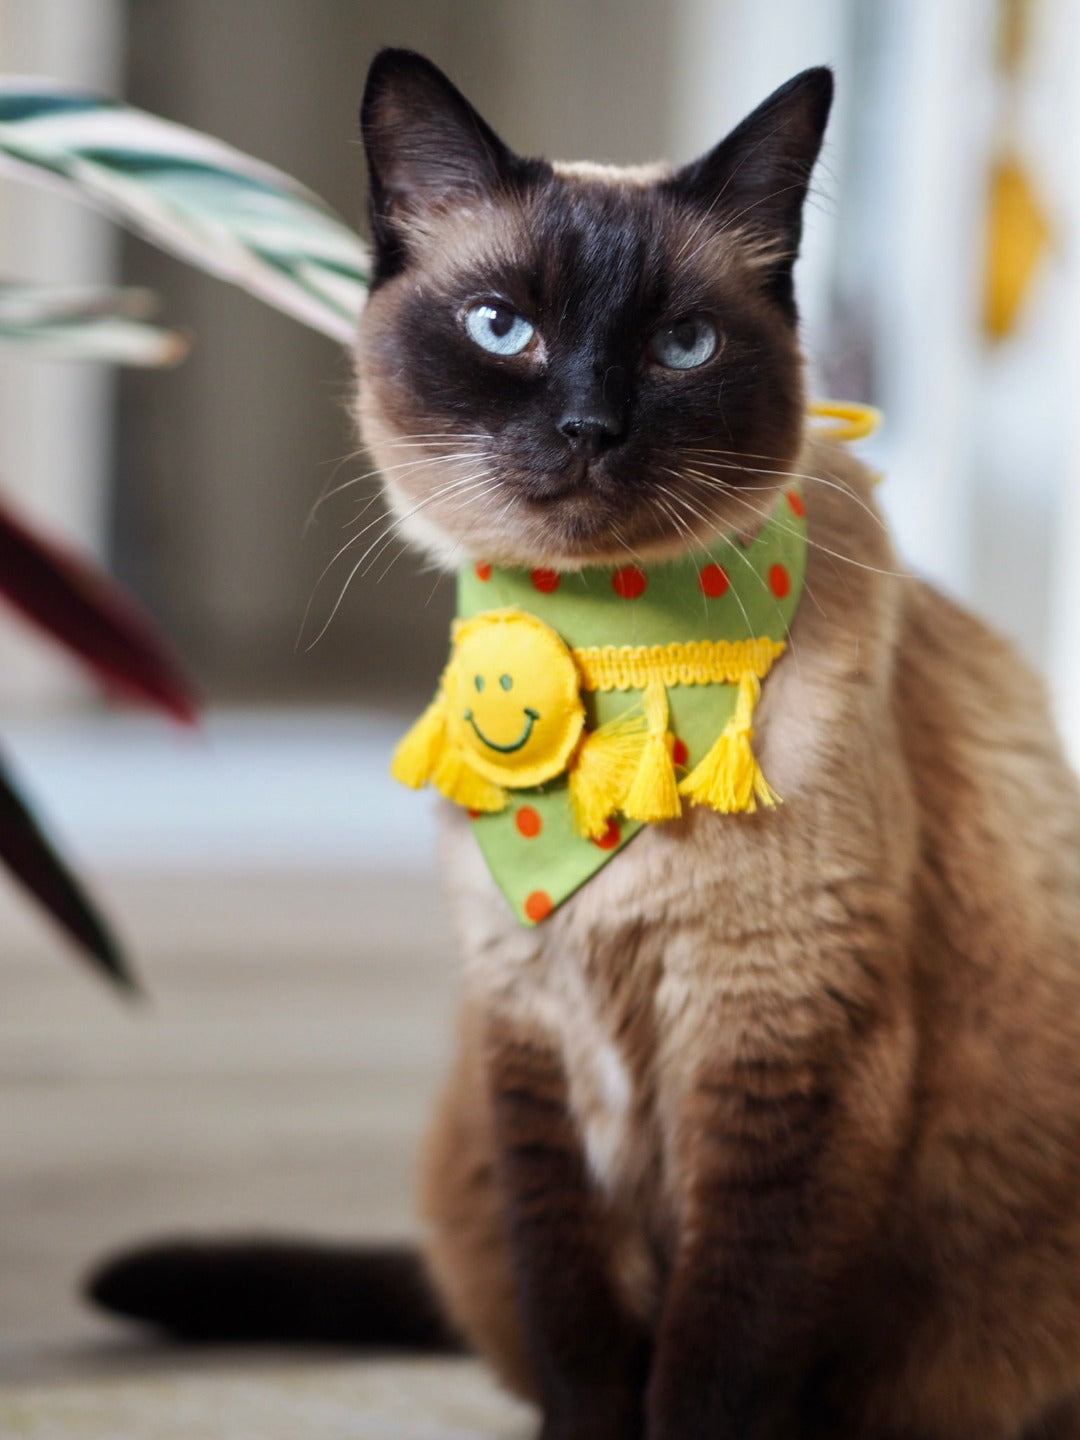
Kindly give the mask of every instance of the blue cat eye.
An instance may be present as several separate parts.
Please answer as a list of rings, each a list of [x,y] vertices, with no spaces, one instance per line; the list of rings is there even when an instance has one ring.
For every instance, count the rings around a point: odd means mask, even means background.
[[[717,346],[717,330],[712,321],[704,316],[698,315],[683,318],[659,330],[652,336],[649,346],[652,357],[665,368],[684,370],[696,368],[707,362],[715,353]]]
[[[535,335],[535,328],[530,322],[507,306],[491,301],[482,301],[469,307],[464,314],[464,326],[470,338],[483,349],[496,355],[511,356],[519,354],[529,346]]]

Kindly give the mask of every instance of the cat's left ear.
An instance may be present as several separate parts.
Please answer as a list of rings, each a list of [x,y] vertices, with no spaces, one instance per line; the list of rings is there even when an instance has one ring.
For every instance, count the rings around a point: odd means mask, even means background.
[[[778,259],[767,268],[770,293],[794,317],[791,273],[801,240],[803,208],[811,173],[819,152],[831,106],[834,86],[831,69],[819,67],[805,70],[780,87],[707,154],[676,172],[664,186],[703,207],[721,227],[738,228],[760,239],[765,254],[775,246]]]

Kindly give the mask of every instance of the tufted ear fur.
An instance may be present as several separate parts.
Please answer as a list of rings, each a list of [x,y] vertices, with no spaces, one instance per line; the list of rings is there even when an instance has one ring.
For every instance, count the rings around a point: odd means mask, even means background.
[[[829,68],[819,67],[801,72],[775,91],[712,150],[675,173],[665,185],[673,192],[699,205],[716,219],[718,227],[750,232],[766,251],[775,249],[776,259],[768,269],[768,289],[779,305],[794,319],[792,272],[801,239],[803,207],[813,167],[820,149],[833,97],[833,77]]]
[[[442,72],[426,58],[405,49],[384,49],[375,57],[369,72],[359,115],[369,170],[369,202],[375,253],[374,284],[386,279],[404,265],[408,225],[450,201],[457,203],[492,191],[510,179],[519,161]]]

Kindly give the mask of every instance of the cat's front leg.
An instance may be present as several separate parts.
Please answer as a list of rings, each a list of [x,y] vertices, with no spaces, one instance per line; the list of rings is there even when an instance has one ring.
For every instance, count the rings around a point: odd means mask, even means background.
[[[671,1115],[680,1235],[660,1319],[647,1400],[647,1440],[780,1440],[803,1433],[799,1396],[830,1333],[830,1323],[876,1231],[907,1130],[910,1042],[901,1025],[867,1023],[871,1033],[856,1041],[851,1033],[805,1037],[786,1045],[769,1040],[691,1062],[677,1110]]]
[[[492,1022],[487,1029],[487,1064],[493,1102],[497,1152],[525,1342],[537,1376],[544,1418],[541,1440],[640,1440],[648,1355],[648,1338],[614,1291],[605,1246],[605,1222],[568,1109],[566,1080],[560,1053],[548,1038],[507,1023]]]

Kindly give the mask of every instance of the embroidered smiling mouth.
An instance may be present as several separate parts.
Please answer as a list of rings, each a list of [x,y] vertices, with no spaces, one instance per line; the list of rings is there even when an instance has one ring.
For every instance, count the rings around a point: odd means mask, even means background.
[[[500,744],[491,740],[485,736],[476,722],[471,710],[466,711],[464,718],[469,722],[477,736],[485,746],[500,753],[512,753],[522,748],[528,741],[531,736],[534,725],[539,718],[539,713],[530,707],[523,707],[526,720],[522,733],[516,741],[508,744]]]

